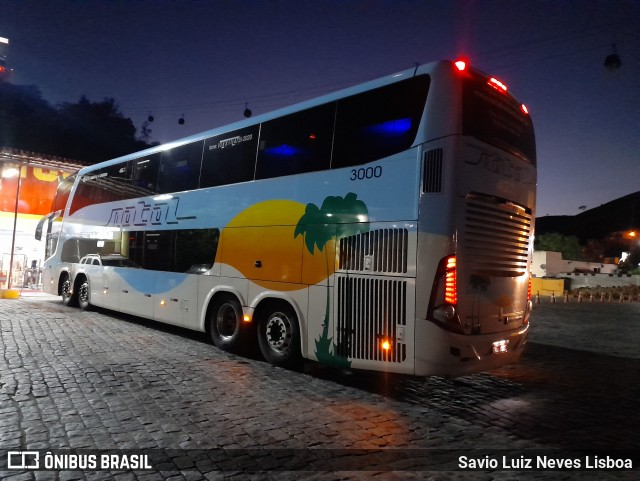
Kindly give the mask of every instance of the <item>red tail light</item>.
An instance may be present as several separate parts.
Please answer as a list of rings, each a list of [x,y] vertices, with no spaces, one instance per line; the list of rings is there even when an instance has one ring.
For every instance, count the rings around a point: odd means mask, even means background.
[[[532,299],[532,279],[533,278],[529,277],[528,284],[527,299],[528,301]]]
[[[445,288],[444,299],[446,303],[454,305],[457,304],[457,272],[456,268],[457,264],[456,256],[450,256],[446,258],[445,265]]]
[[[427,314],[427,318],[439,324],[446,329],[460,333],[466,333],[457,314],[457,258],[454,254],[445,257],[440,261],[434,282]]]

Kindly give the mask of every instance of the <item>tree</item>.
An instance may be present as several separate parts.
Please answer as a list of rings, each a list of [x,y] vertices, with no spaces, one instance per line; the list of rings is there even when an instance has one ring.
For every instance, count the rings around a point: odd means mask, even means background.
[[[562,252],[562,258],[566,260],[582,260],[582,248],[577,237],[573,236],[567,236],[557,233],[548,233],[535,238],[534,249],[538,251],[547,251]]]
[[[65,157],[81,159],[93,163],[117,157],[146,148],[148,144],[141,140],[136,139],[136,129],[132,121],[122,115],[114,99],[109,97],[100,102],[90,102],[84,95],[77,104],[64,103],[57,109],[64,126],[62,137],[63,141],[62,146],[66,153]]]
[[[150,130],[143,128],[141,140],[136,138],[136,129],[132,121],[122,115],[114,99],[108,98],[100,102],[91,102],[84,96],[76,103],[64,103],[57,107],[52,107],[42,96],[38,88],[34,86],[22,86],[0,81],[0,146],[59,156],[74,159],[83,163],[94,163],[138,151],[151,146],[148,142]]]
[[[18,86],[0,81],[0,146],[51,154],[56,155],[62,155],[57,153],[57,141],[60,130],[57,111],[43,99],[39,90],[34,86]]]

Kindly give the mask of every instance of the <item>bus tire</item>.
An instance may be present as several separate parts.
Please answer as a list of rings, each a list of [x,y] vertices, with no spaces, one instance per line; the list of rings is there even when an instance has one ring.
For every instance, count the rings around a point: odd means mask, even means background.
[[[78,284],[77,293],[76,293],[79,306],[82,310],[88,310],[90,306],[90,286],[88,278],[84,277]]]
[[[209,318],[209,330],[212,341],[216,347],[225,351],[236,351],[241,343],[243,311],[239,302],[233,295],[224,295],[215,300]]]
[[[299,326],[297,316],[291,306],[283,302],[275,302],[269,304],[266,309],[262,310],[258,327],[258,343],[261,352],[266,361],[275,366],[288,367],[297,367],[300,363],[301,359]]]
[[[71,282],[69,275],[66,273],[62,275],[60,282],[60,296],[61,294],[63,304],[74,308],[77,304],[77,296],[74,292],[72,295]]]

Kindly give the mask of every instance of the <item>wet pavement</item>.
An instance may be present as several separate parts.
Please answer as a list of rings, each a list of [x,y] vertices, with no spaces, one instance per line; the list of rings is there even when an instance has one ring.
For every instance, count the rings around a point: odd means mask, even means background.
[[[456,379],[434,378],[420,379],[361,372],[350,373],[307,363],[303,372],[284,371],[252,358],[217,351],[204,335],[102,310],[86,312],[64,306],[54,297],[27,292],[20,300],[0,300],[0,478],[14,481],[40,479],[194,480],[207,479],[484,479],[639,479],[640,417],[637,407],[640,400],[640,304],[536,304],[528,348],[519,364]],[[96,466],[61,465],[55,470],[8,469],[8,451],[37,451],[42,468],[47,451],[61,463],[73,454],[80,463],[97,459]],[[100,456],[106,454],[147,455],[152,469],[100,468]],[[555,470],[529,469],[518,459],[578,459],[582,469]],[[633,460],[634,469],[609,470],[584,466],[607,457]],[[500,461],[500,466],[469,470],[469,459]]]

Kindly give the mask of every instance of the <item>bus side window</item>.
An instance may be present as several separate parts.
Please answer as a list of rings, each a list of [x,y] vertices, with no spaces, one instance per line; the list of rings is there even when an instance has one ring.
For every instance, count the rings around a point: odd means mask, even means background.
[[[153,195],[157,193],[157,189],[160,158],[160,154],[158,153],[127,162],[125,181],[126,186],[130,192],[129,198]]]
[[[208,265],[210,269],[215,261],[220,233],[219,229],[187,229],[183,230],[149,231],[136,231],[126,232],[124,238],[127,244],[122,253],[128,253],[128,258],[145,269],[170,272],[186,272],[191,271],[196,266]]]
[[[123,184],[123,177],[120,165],[113,165],[87,173],[81,177],[75,192],[70,210],[71,215],[83,207],[120,200],[124,199]]]
[[[259,131],[259,125],[255,125],[246,128],[205,139],[200,181],[201,188],[239,183],[253,180]]]
[[[329,168],[330,163],[333,128],[335,116],[335,103],[330,103],[295,113],[263,123],[261,128],[256,175],[256,179],[262,179],[322,170]]]
[[[181,146],[162,152],[159,171],[157,192],[161,194],[192,190],[198,187],[203,146],[203,141],[199,141]]]
[[[410,148],[414,141],[424,108],[430,81],[428,76],[422,75],[339,100],[337,110],[333,156],[331,168],[338,168],[362,164],[386,157]]]
[[[62,246],[61,257],[61,262],[69,262],[76,263],[80,262],[81,257],[80,255],[79,248],[78,239],[74,238],[65,241]]]
[[[207,266],[212,267],[215,260],[220,233],[219,229],[196,229],[192,230],[182,230],[176,231],[174,269],[177,272],[187,272],[196,266]]]

